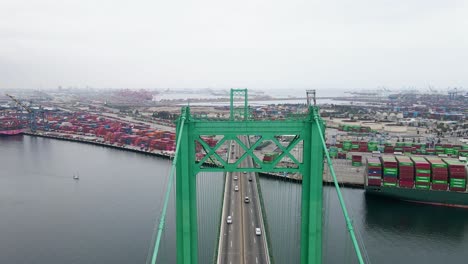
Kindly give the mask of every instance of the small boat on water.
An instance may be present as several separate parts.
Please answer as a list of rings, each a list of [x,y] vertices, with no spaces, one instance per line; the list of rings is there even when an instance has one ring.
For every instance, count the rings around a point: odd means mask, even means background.
[[[79,180],[79,174],[77,173],[75,174],[73,174],[73,179],[78,180]]]

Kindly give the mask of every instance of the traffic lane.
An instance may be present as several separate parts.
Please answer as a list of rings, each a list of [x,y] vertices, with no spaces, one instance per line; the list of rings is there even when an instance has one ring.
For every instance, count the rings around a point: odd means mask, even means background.
[[[233,208],[231,214],[233,214],[233,224],[230,225],[231,238],[232,238],[230,246],[230,252],[234,254],[232,259],[232,263],[243,263],[242,258],[242,236],[243,238],[242,229],[241,198],[238,192],[234,192],[234,186],[239,184],[240,179],[238,173],[234,173],[239,179],[232,181],[232,186],[230,190],[231,194],[231,204]]]
[[[255,228],[261,226],[259,221],[259,217],[258,210],[261,209],[257,207],[257,199],[258,195],[255,187],[254,176],[250,172],[245,174],[243,173],[241,174],[242,180],[242,187],[245,191],[244,200],[247,195],[251,201],[249,203],[245,203],[245,201],[242,201],[245,214],[244,215],[243,225],[244,229],[244,252],[246,263],[267,263],[263,254],[263,241],[260,236],[255,235]],[[253,162],[249,156],[241,163],[243,167],[252,167]],[[243,138],[243,142],[248,145],[247,141]],[[252,177],[252,181],[248,181],[249,177]]]
[[[222,237],[223,241],[222,240],[223,256],[223,263],[228,263],[230,257],[230,253],[228,249],[229,243],[231,239],[231,234],[229,231],[229,227],[227,223],[226,224],[226,219],[229,214],[231,210],[231,195],[230,193],[226,193],[226,203],[224,208],[222,209],[226,211],[224,213],[225,219],[222,219],[223,231]],[[227,189],[230,190],[232,187],[232,174],[228,172],[227,177],[228,185]]]
[[[250,263],[256,263],[253,261],[258,261],[259,253],[258,247],[260,242],[257,238],[255,233],[255,229],[258,224],[258,218],[256,212],[257,209],[256,204],[257,199],[254,191],[253,190],[253,184],[249,181],[245,181],[247,182],[245,187],[247,188],[249,193],[250,203],[246,204],[248,208],[248,215],[246,218],[245,226],[247,238],[246,241],[246,245],[248,248],[246,256]],[[250,173],[245,175],[247,179],[250,177]]]
[[[253,190],[252,182],[248,181],[249,174],[244,174],[245,183],[243,187],[246,188],[250,203],[244,203],[245,212],[246,212],[244,220],[245,242],[244,247],[245,245],[244,253],[247,263],[267,263],[263,261],[264,258],[260,255],[261,251],[260,249],[262,241],[255,233],[255,229],[258,225],[258,217],[256,211],[257,210],[256,203],[257,199],[255,193],[251,190]]]
[[[234,221],[230,226],[230,232],[232,232],[232,252],[235,253],[235,257],[231,263],[243,263],[242,251],[242,237],[243,239],[242,228],[241,197],[240,193],[234,190],[234,186],[239,184],[240,179],[239,176],[237,181],[233,181],[233,185],[231,189],[231,199],[233,207],[234,207],[232,212]],[[235,173],[237,177],[239,173]]]
[[[253,199],[252,198],[252,203],[253,213],[252,218],[254,221],[255,225],[253,228],[254,241],[255,242],[253,248],[255,253],[253,254],[257,257],[251,259],[252,263],[266,263],[265,249],[266,245],[265,246],[263,235],[264,237],[265,233],[262,227],[261,222],[262,220],[259,213],[261,209],[259,206],[261,206],[259,202],[259,198],[256,187],[257,182],[254,176],[252,176],[252,181],[250,185],[251,190]],[[257,236],[255,233],[255,228],[261,228],[261,235]]]
[[[251,198],[251,191],[249,187],[248,189],[248,182],[246,178],[245,179],[245,174],[242,173],[243,182],[242,183],[242,187],[244,191],[243,195],[243,199],[242,203],[244,215],[243,213],[243,225],[244,237],[243,241],[244,251],[244,256],[246,263],[251,263],[252,248],[251,233],[251,223],[252,207],[250,206],[250,202],[248,203],[245,202],[245,197],[249,197],[250,200]]]
[[[228,199],[226,215],[226,219],[223,219],[225,227],[224,232],[225,234],[223,244],[223,256],[224,254],[223,263],[227,264],[232,263],[241,263],[242,258],[241,253],[240,233],[238,229],[241,222],[239,200],[234,191],[234,187],[238,181],[233,180],[233,175],[231,172],[231,180],[230,180],[227,192]],[[232,217],[233,223],[231,224],[227,224],[227,216],[229,215]]]
[[[267,263],[267,258],[265,255],[265,250],[266,246],[264,242],[264,238],[265,232],[262,227],[261,223],[260,212],[261,208],[260,207],[258,191],[257,186],[258,182],[256,180],[255,173],[248,172],[245,176],[248,189],[250,193],[249,197],[251,199],[249,207],[250,207],[249,213],[250,223],[248,232],[246,233],[250,238],[248,259],[248,263]],[[246,167],[253,167],[253,163],[252,158],[248,157],[245,161]],[[262,233],[259,237],[255,233],[255,228],[261,228]],[[248,177],[252,177],[252,182],[248,181]],[[243,141],[247,146],[247,140]]]

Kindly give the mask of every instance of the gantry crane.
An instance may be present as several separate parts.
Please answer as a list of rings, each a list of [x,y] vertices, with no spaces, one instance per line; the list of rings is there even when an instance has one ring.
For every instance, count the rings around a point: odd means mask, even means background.
[[[6,96],[10,97],[16,104],[24,109],[28,112],[28,120],[30,128],[32,132],[36,132],[37,127],[36,120],[36,112],[28,106],[24,104],[13,96],[9,94],[6,94]]]

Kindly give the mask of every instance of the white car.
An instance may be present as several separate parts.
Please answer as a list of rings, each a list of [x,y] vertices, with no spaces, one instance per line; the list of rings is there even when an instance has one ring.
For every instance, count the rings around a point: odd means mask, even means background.
[[[236,176],[234,176],[234,180],[238,180],[238,177]]]
[[[256,228],[255,231],[256,235],[259,236],[261,235],[261,229],[260,228]]]
[[[234,189],[236,192],[240,190],[239,189],[237,185],[236,185]]]
[[[229,216],[227,218],[227,224],[232,224],[232,218],[233,217]]]

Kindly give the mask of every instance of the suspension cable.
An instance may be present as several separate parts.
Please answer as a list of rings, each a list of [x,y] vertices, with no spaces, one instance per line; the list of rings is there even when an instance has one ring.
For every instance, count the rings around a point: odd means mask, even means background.
[[[318,127],[318,130],[326,157],[330,172],[332,175],[334,183],[343,214],[345,219],[347,228],[351,238],[358,260],[360,264],[365,264],[362,257],[360,248],[356,238],[353,226],[352,221],[348,215],[345,203],[341,193],[339,185],[328,151],[321,128],[321,124],[319,122],[319,117],[316,111],[314,116],[315,122]]]
[[[183,129],[186,117],[186,112],[183,112],[181,116],[180,123],[180,128],[177,132],[178,137],[176,145],[176,148],[169,177],[169,180],[167,184],[164,202],[163,208],[158,229],[158,232],[151,262],[151,264],[155,264],[158,254],[161,238],[162,232],[164,228],[167,209],[170,195],[172,188],[173,180],[177,162],[178,154],[180,147],[180,143],[182,136]]]

